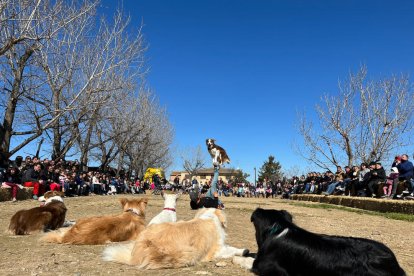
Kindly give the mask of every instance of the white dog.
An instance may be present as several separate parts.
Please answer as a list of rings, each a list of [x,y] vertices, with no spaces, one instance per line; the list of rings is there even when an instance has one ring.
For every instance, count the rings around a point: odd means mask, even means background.
[[[181,193],[175,194],[166,194],[162,191],[161,194],[164,199],[164,207],[162,211],[156,216],[152,219],[148,225],[154,224],[158,224],[168,222],[175,222],[177,221],[176,210],[176,203],[178,199],[181,195]]]

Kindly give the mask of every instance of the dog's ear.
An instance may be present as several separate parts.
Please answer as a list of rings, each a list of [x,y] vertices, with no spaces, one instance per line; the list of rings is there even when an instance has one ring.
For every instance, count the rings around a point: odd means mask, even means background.
[[[285,210],[282,210],[280,211],[284,219],[285,219],[290,222],[294,221],[293,220],[293,217],[292,216],[289,212]]]
[[[254,222],[257,217],[263,210],[262,208],[258,207],[252,214],[250,220],[252,222]]]
[[[119,200],[121,204],[122,208],[123,207],[128,203],[128,199],[126,198],[120,198]]]
[[[142,209],[145,209],[147,205],[148,201],[148,198],[144,198],[140,200],[140,205]]]

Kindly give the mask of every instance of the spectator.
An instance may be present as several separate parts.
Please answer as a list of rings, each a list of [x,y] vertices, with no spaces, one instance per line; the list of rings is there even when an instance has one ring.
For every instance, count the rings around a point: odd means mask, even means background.
[[[399,155],[395,156],[393,163],[392,162],[391,168],[396,167],[397,167],[398,164],[401,163],[401,156],[397,156]]]
[[[399,172],[399,179],[400,181],[404,181],[408,190],[408,193],[411,193],[413,196],[413,190],[414,188],[411,182],[411,180],[413,177],[413,172],[414,168],[412,162],[407,159],[409,159],[407,154],[403,154],[402,156],[401,154],[401,160],[399,163],[397,160],[397,168]]]
[[[256,188],[256,193],[255,191],[256,197],[260,197],[260,195],[262,195],[264,199],[265,195],[265,190],[262,184],[259,184]]]
[[[335,174],[335,179],[333,183],[331,184],[329,184],[327,191],[322,194],[328,195],[332,195],[335,190],[337,186],[341,185],[342,181],[343,182],[345,174],[341,167],[342,166],[337,166],[337,171]]]
[[[4,185],[11,188],[11,192],[12,200],[14,203],[17,199],[17,192],[18,188],[22,188],[21,181],[18,171],[18,169],[14,167],[9,167],[3,177],[3,185]]]
[[[44,190],[44,180],[42,179],[41,170],[41,165],[42,164],[38,163],[37,164],[32,167],[34,168],[30,168],[24,173],[23,178],[24,187],[34,187],[33,192],[33,199],[37,200],[39,196],[43,194]]]
[[[380,181],[381,182],[385,182],[386,178],[386,174],[384,169],[382,167],[381,163],[377,162],[375,163],[374,164],[375,168],[372,172],[371,170],[371,175],[368,183],[369,195],[371,195],[371,197],[377,197],[377,195]],[[370,166],[372,164],[371,162]]]
[[[92,177],[92,183],[93,189],[93,193],[98,195],[102,194],[101,189],[100,174],[96,172]]]
[[[398,185],[398,181],[399,173],[397,168],[396,167],[392,167],[390,175],[387,178],[387,180],[383,188],[384,194],[383,198],[390,198],[391,196],[394,185]]]
[[[339,189],[344,192],[349,190],[349,187],[353,177],[353,172],[349,166],[345,166],[345,172],[344,179],[341,186],[343,186]]]
[[[50,191],[48,190],[55,191],[55,190],[60,191],[61,189],[61,187],[59,183],[59,170],[55,171],[54,167],[49,165],[45,173],[46,178],[45,187],[45,191]]]
[[[326,190],[329,184],[331,184],[334,178],[334,176],[332,172],[330,171],[326,171],[324,175],[320,181],[318,189],[320,193]]]
[[[361,173],[360,168],[359,166],[353,166],[352,169],[352,176],[350,184],[349,182],[348,190],[346,190],[346,194],[350,195],[351,196],[355,196],[359,185],[359,181]],[[365,163],[364,166],[366,167]]]

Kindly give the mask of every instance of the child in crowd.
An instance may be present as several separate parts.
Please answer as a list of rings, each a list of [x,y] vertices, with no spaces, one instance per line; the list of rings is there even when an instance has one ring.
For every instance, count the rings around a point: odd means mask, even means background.
[[[384,197],[390,197],[392,192],[393,186],[395,183],[396,185],[395,181],[398,181],[399,173],[397,167],[392,167],[391,172],[387,178],[386,182],[384,185],[383,189],[384,193]]]

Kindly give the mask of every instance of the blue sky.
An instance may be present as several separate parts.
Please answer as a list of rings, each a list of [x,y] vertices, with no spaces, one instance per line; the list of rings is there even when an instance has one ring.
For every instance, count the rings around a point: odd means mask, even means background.
[[[310,166],[292,151],[292,143],[300,139],[296,130],[297,111],[311,111],[323,93],[336,93],[338,80],[346,78],[349,71],[356,71],[361,64],[367,64],[371,79],[392,74],[406,73],[411,75],[414,69],[414,3],[410,1],[236,1],[223,0],[203,1],[131,0],[123,2],[124,10],[131,15],[132,27],[137,27],[144,21],[144,34],[149,46],[147,57],[150,70],[148,77],[149,84],[156,92],[162,104],[166,106],[175,129],[175,147],[180,148],[202,145],[207,137],[215,137],[218,144],[226,148],[234,166],[242,169],[253,176],[253,167],[259,168],[270,154],[275,156],[285,170],[296,165],[305,170]],[[100,12],[110,15],[117,5],[115,1],[103,0]],[[172,169],[182,169],[178,158]]]
[[[166,108],[175,130],[175,140],[174,144],[176,161],[170,170],[182,170],[178,153],[184,148],[201,145],[204,151],[206,138],[216,138],[218,144],[224,147],[232,160],[231,166],[242,169],[253,177],[255,167],[259,168],[269,155],[274,155],[286,171],[297,165],[302,173],[312,167],[293,152],[292,144],[301,140],[295,127],[298,111],[312,112],[323,93],[336,94],[338,80],[346,78],[349,72],[355,72],[361,64],[367,64],[370,78],[402,73],[414,75],[414,1],[302,1],[290,0],[278,1],[226,0],[198,1],[136,0],[123,0],[123,11],[131,16],[131,32],[144,23],[143,33],[149,46],[146,56],[149,69],[148,82]],[[109,0],[102,0],[98,13],[111,18],[120,2]]]

